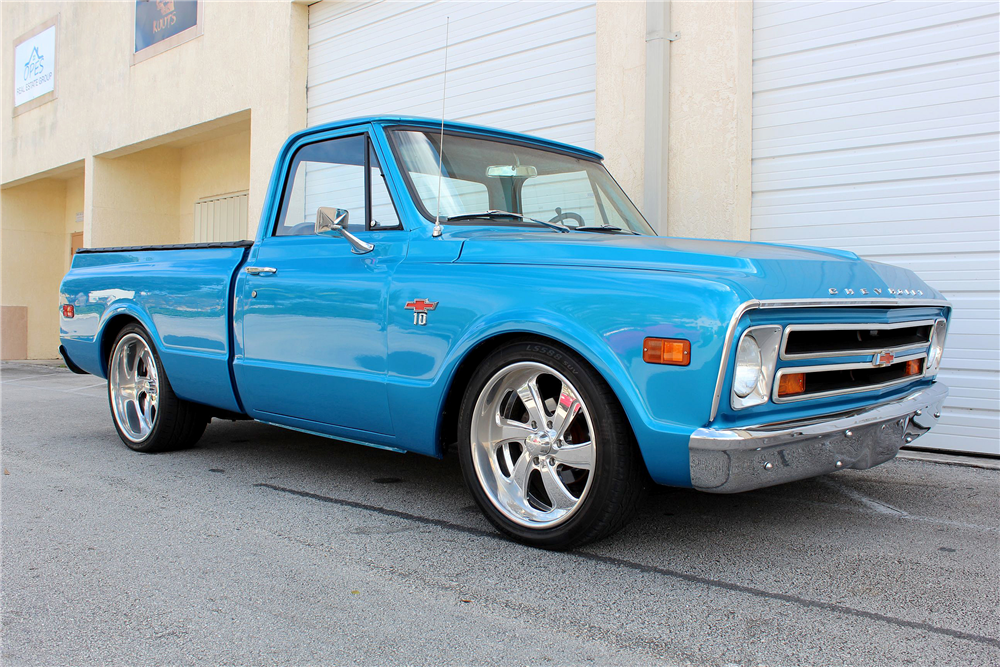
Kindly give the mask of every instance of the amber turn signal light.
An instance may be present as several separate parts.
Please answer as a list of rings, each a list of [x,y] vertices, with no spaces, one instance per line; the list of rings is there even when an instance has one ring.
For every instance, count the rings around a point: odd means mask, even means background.
[[[805,392],[805,374],[799,373],[787,374],[782,375],[779,381],[778,396],[781,397],[801,394]]]
[[[916,375],[922,373],[922,360],[918,359],[906,361],[905,374],[907,376]]]
[[[643,345],[643,360],[648,363],[685,366],[690,364],[690,344],[689,340],[677,339],[645,338]]]

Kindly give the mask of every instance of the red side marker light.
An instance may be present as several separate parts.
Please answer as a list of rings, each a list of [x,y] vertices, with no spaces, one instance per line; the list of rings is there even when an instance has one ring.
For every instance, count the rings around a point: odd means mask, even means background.
[[[75,318],[75,310],[74,305],[70,304],[66,304],[62,306],[62,313],[63,317],[68,318]]]
[[[643,360],[648,363],[685,366],[690,365],[690,344],[689,340],[677,339],[645,338],[643,345]]]

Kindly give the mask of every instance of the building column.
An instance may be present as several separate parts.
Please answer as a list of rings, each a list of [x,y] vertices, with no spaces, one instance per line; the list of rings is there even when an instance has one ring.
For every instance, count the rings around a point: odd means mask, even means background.
[[[644,3],[599,1],[596,10],[596,113],[595,142],[596,150],[604,155],[606,166],[635,204],[641,208],[643,203],[645,144],[645,93],[646,51],[645,47],[646,11]]]
[[[746,240],[750,238],[752,94],[752,3],[745,0],[722,0],[715,2],[671,2],[671,30],[681,33],[679,39],[671,43],[668,148],[669,185],[667,194],[668,234],[678,236]]]

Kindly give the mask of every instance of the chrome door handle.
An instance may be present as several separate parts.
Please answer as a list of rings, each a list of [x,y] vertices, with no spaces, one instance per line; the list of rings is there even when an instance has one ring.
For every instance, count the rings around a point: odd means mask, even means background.
[[[275,274],[277,270],[271,267],[246,267],[245,270],[248,274],[254,275],[269,274]]]

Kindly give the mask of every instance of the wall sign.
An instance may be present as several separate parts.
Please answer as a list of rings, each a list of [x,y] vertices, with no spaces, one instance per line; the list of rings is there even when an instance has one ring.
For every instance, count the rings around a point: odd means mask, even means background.
[[[133,64],[201,35],[201,19],[203,2],[199,0],[135,0],[134,40]]]
[[[57,16],[23,36],[15,42],[14,53],[14,107],[15,115],[45,103],[55,98],[56,82],[56,59],[58,24]]]

